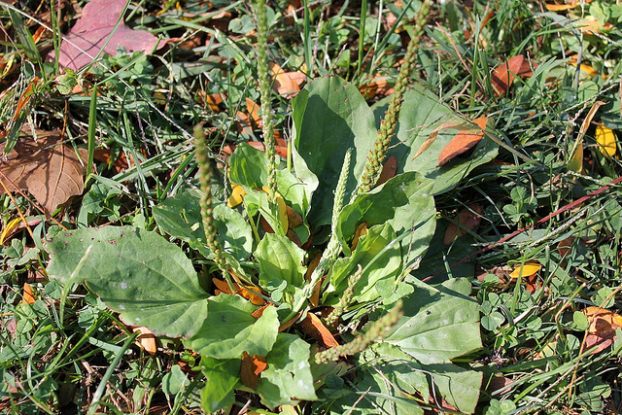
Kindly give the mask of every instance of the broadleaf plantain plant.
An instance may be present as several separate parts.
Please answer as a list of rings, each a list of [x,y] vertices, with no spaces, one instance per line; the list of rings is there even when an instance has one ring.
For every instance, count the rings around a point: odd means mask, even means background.
[[[381,104],[371,109],[354,85],[333,76],[310,81],[292,103],[293,139],[291,168],[276,156],[270,122],[265,123],[266,153],[242,143],[229,159],[228,177],[237,195],[228,201],[215,200],[211,192],[211,168],[200,127],[196,134],[200,189],[185,189],[152,208],[159,232],[127,227],[85,228],[58,233],[47,245],[51,260],[47,269],[50,276],[71,285],[81,281],[128,324],[147,327],[159,336],[180,337],[187,347],[200,355],[199,369],[206,379],[201,402],[207,413],[233,408],[238,391],[255,393],[263,406],[272,409],[284,405],[304,405],[306,413],[365,413],[422,414],[426,408],[443,402],[461,413],[474,412],[483,375],[456,360],[481,348],[478,306],[469,298],[470,284],[465,279],[452,279],[438,286],[427,285],[411,275],[428,248],[435,230],[435,195],[450,190],[474,168],[493,159],[498,149],[489,138],[482,139],[469,158],[458,158],[440,167],[436,161],[441,150],[465,121],[419,83],[411,84],[417,47],[423,32],[431,1],[425,0],[392,98],[378,131],[375,119],[385,111]],[[257,1],[259,69],[263,119],[270,118],[264,1]],[[378,185],[382,162],[389,155],[398,161],[397,175]],[[180,247],[159,234],[185,242],[201,259],[202,273]],[[355,332],[361,321],[369,321],[360,334]]]

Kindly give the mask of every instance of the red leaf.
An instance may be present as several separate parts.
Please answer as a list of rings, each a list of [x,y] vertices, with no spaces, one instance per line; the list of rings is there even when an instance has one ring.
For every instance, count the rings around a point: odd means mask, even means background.
[[[140,51],[151,52],[158,44],[158,38],[147,31],[131,29],[123,23],[122,14],[126,5],[126,0],[91,0],[83,9],[82,15],[67,35],[63,37],[60,49],[59,64],[74,70],[78,70],[92,62],[97,55],[102,51],[114,56],[120,48],[130,52]]]
[[[507,61],[494,68],[491,77],[491,84],[497,96],[505,95],[511,85],[517,76],[524,77],[528,77],[532,75],[531,68],[528,62],[523,55],[518,55],[508,59]]]
[[[447,245],[451,244],[456,238],[464,235],[470,231],[475,230],[479,225],[484,211],[480,205],[475,204],[469,208],[471,209],[462,209],[457,215],[455,221],[457,224],[453,222],[448,225],[444,237],[444,244]]]
[[[442,150],[439,155],[438,162],[438,166],[442,166],[446,164],[451,160],[457,156],[464,153],[473,147],[482,140],[487,122],[487,116],[483,116],[473,121],[481,129],[477,130],[460,130]]]

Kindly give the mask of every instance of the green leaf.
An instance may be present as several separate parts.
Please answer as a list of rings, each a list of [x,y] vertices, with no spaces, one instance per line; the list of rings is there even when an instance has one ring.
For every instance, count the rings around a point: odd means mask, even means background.
[[[265,356],[272,348],[278,334],[279,322],[275,307],[271,306],[266,308],[260,318],[256,319],[250,314],[258,308],[240,296],[222,294],[209,298],[207,317],[202,322],[202,326],[194,336],[187,341],[189,347],[204,356],[220,359],[240,359],[244,351],[251,355],[258,355]]]
[[[338,259],[335,263],[329,275],[330,285],[325,292],[325,301],[329,304],[335,304],[339,299],[349,283],[348,278],[353,275],[359,265],[363,268],[362,276],[354,288],[352,302],[359,302],[370,301],[380,297],[375,285],[382,279],[390,280],[396,278],[402,270],[402,257],[406,252],[406,248],[395,242],[396,234],[389,224],[372,226],[366,235],[361,238],[355,250],[351,256]]]
[[[466,413],[470,414],[474,412],[478,402],[483,379],[483,373],[478,371],[468,370],[451,363],[438,363],[436,364],[426,364],[422,365],[422,370],[429,373],[435,386],[445,401],[450,405],[457,408],[462,413]]]
[[[50,277],[71,284],[82,281],[112,309],[121,313],[121,317],[127,324],[146,326],[157,334],[175,337],[193,335],[207,315],[207,295],[200,286],[193,265],[180,248],[153,232],[131,227],[110,227],[86,228],[62,232],[56,235],[47,247],[51,259],[47,270]]]
[[[353,161],[349,175],[346,197],[348,199],[362,173],[367,155],[376,138],[376,131],[373,113],[356,87],[337,77],[328,77],[309,82],[293,101],[294,145],[310,171],[318,177],[320,185],[314,195],[312,208],[310,214],[310,222],[314,228],[330,223],[335,190],[345,155],[348,149],[354,149]],[[296,158],[293,159],[296,167]]]
[[[229,160],[229,175],[231,182],[253,189],[260,188],[267,184],[267,157],[265,153],[252,147],[246,143],[241,143],[235,150]]]
[[[413,260],[424,254],[434,233],[436,211],[433,197],[428,193],[431,188],[431,183],[420,175],[414,172],[410,172],[396,176],[381,186],[356,198],[354,202],[344,207],[340,215],[337,227],[337,233],[343,242],[349,241],[354,234],[358,225],[365,222],[368,226],[389,223],[398,235],[404,232],[410,232],[411,236],[402,243],[409,248],[408,259],[404,260],[407,265]],[[412,232],[413,228],[417,232]]]
[[[153,208],[152,212],[158,226],[164,233],[180,239],[189,243],[191,247],[208,257],[212,256],[206,245],[199,204],[200,196],[199,191],[185,191],[165,200]],[[244,219],[240,213],[223,204],[219,204],[214,207],[214,217],[220,243],[224,250],[236,259],[241,261],[247,259],[252,251],[253,240],[251,227]]]
[[[413,278],[415,289],[412,295],[404,299],[404,315],[398,323],[394,332],[387,338],[387,342],[397,346],[424,364],[441,363],[447,363],[453,359],[473,352],[482,347],[479,325],[479,305],[469,297],[470,285],[466,279],[458,279],[450,280],[436,287],[432,287]]]
[[[271,352],[266,357],[268,368],[262,372],[257,389],[263,403],[270,408],[288,404],[295,404],[301,400],[313,400],[317,399],[314,388],[314,383],[309,364],[310,345],[296,335],[280,333]]]
[[[201,361],[201,369],[206,378],[206,382],[201,394],[201,406],[207,413],[212,413],[232,405],[235,401],[234,391],[239,382],[240,360],[218,360],[204,357]]]
[[[486,137],[480,141],[470,155],[463,157],[458,157],[442,167],[438,167],[438,158],[441,151],[462,127],[470,125],[467,120],[439,101],[437,97],[421,85],[416,85],[406,93],[400,114],[397,136],[399,143],[388,154],[397,156],[398,162],[398,172],[416,171],[433,180],[433,194],[439,194],[450,190],[476,167],[489,162],[495,158],[498,152],[498,147],[492,140]],[[435,130],[439,134],[429,147],[416,157],[417,153]],[[439,129],[443,125],[452,127]]]
[[[306,268],[303,264],[305,251],[300,248],[286,237],[270,233],[266,233],[258,245],[254,255],[258,262],[260,271],[259,279],[260,285],[270,291],[277,289],[284,283],[289,287],[302,287],[304,283],[304,276]]]

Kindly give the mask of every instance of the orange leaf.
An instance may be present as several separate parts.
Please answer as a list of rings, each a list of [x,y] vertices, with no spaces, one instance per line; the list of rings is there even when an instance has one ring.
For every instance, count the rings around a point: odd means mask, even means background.
[[[622,316],[606,309],[600,307],[590,306],[583,311],[588,320],[589,325],[585,339],[585,345],[586,349],[597,347],[592,351],[595,354],[607,349],[614,343],[616,329],[622,328]]]
[[[451,160],[457,156],[464,153],[473,147],[483,139],[484,135],[484,131],[487,121],[487,116],[481,116],[473,122],[481,129],[477,131],[469,130],[460,130],[441,151],[438,158],[438,166],[442,166],[446,164]]]
[[[27,283],[24,283],[23,288],[22,302],[26,304],[34,304],[36,300],[35,294],[33,289],[31,285]]]
[[[263,356],[253,355],[252,357],[244,351],[240,368],[240,378],[243,384],[248,387],[254,389],[257,387],[259,376],[263,371],[267,369],[268,365],[266,360]]]
[[[250,116],[251,120],[256,123],[257,126],[261,127],[262,121],[260,113],[260,106],[252,100],[249,97],[245,98],[247,111]]]
[[[301,323],[301,328],[304,333],[309,336],[322,343],[325,347],[330,348],[338,346],[339,344],[332,334],[319,318],[314,314],[309,312],[306,317]]]
[[[545,8],[549,11],[554,11],[552,12],[559,11],[564,11],[572,9],[576,7],[577,7],[578,3],[577,2],[573,2],[569,4],[545,4]]]
[[[282,96],[286,98],[292,98],[300,91],[302,83],[306,80],[306,75],[303,73],[298,71],[294,72],[286,72],[276,63],[272,65],[271,70],[275,80],[274,85],[277,92]]]
[[[491,84],[497,96],[505,95],[511,85],[517,76],[524,77],[528,77],[532,75],[531,69],[528,62],[523,55],[518,55],[508,59],[507,61],[494,68],[491,75]]]

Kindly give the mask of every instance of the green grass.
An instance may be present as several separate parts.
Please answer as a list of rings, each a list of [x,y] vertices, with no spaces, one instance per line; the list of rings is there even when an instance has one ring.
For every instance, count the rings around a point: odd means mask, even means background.
[[[478,411],[489,415],[521,413],[593,414],[622,412],[621,372],[622,332],[618,330],[613,347],[595,355],[584,349],[586,327],[580,311],[593,304],[620,313],[622,189],[616,185],[540,225],[536,221],[619,177],[622,167],[619,157],[603,157],[595,141],[593,123],[584,137],[583,172],[573,172],[567,168],[581,123],[596,101],[605,101],[594,120],[622,134],[620,90],[622,32],[618,27],[622,8],[601,0],[571,12],[608,21],[613,27],[595,35],[571,28],[567,12],[546,13],[540,1],[437,1],[421,47],[415,78],[425,81],[441,100],[471,120],[486,113],[501,150],[495,162],[477,168],[452,191],[435,198],[440,217],[435,242],[412,275],[437,283],[453,277],[469,277],[481,310],[484,347],[468,359],[485,375]],[[21,228],[0,247],[0,414],[66,413],[199,414],[202,377],[192,369],[198,359],[177,340],[161,339],[159,353],[152,357],[133,343],[134,335],[100,300],[81,287],[74,287],[61,310],[62,286],[46,278],[44,241],[62,227],[131,224],[151,229],[155,226],[151,208],[178,190],[196,184],[191,131],[201,121],[210,129],[209,144],[216,159],[225,145],[261,139],[260,127],[242,132],[235,114],[246,111],[245,98],[258,102],[253,12],[247,2],[158,2],[150,0],[130,3],[128,22],[165,38],[180,38],[153,56],[131,55],[105,56],[87,72],[61,76],[56,63],[45,63],[43,53],[58,47],[60,30],[67,32],[72,9],[63,10],[60,24],[49,10],[50,2],[17,1],[14,9],[0,4],[0,129],[8,144],[30,139],[30,133],[18,135],[22,125],[44,130],[64,128],[67,144],[88,149],[87,172],[91,173],[85,192],[49,218],[31,226],[34,238]],[[302,1],[293,18],[284,16],[288,1],[271,2],[269,58],[289,71],[306,70],[315,77],[337,75],[363,86],[379,73],[394,84],[417,7],[406,10],[399,6],[416,2],[354,2]],[[532,77],[516,80],[505,96],[496,97],[491,84],[491,69],[513,55],[524,54],[534,65]],[[444,230],[460,210],[481,206],[481,225],[449,245],[442,244]],[[44,219],[26,197],[0,195],[2,229],[21,212],[29,219]],[[542,264],[533,292],[507,276],[516,265],[535,260]],[[291,137],[290,101],[275,94],[271,95],[276,127],[286,139]],[[16,102],[36,76],[42,80],[32,100],[15,120]],[[568,55],[578,55],[599,74],[592,77],[568,62]],[[225,94],[219,111],[213,111],[200,97],[217,93]],[[21,303],[23,283],[32,284],[37,295],[34,304]],[[35,44],[32,38],[40,20],[55,28]],[[528,230],[495,248],[484,251],[488,245],[524,226]],[[250,394],[240,393],[234,411],[257,405]],[[97,161],[95,149],[108,149],[112,162]],[[562,258],[557,244],[573,237],[568,253]],[[115,171],[114,160],[130,160],[129,166]],[[77,93],[62,89],[66,82],[82,87]],[[508,379],[508,386],[500,390],[494,377]],[[199,256],[186,245],[181,245],[189,256]],[[370,105],[384,97],[369,97]],[[386,21],[389,11],[395,19]]]

